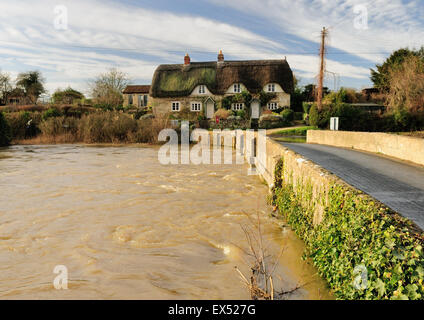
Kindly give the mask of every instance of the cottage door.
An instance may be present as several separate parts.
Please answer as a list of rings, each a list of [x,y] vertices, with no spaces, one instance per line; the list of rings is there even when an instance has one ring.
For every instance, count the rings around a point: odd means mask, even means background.
[[[260,105],[259,101],[256,101],[256,100],[251,103],[251,118],[254,119],[259,119],[260,115]]]
[[[206,106],[206,117],[209,119],[213,118],[215,112],[214,107],[214,102],[210,100],[208,100]]]

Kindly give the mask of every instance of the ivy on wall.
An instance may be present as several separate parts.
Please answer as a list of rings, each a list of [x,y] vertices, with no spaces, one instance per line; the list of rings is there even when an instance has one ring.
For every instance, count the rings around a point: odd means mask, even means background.
[[[334,183],[330,187],[327,195],[313,196],[312,185],[298,181],[295,188],[292,181],[284,181],[284,177],[290,177],[289,167],[286,169],[282,158],[275,167],[275,180],[272,199],[282,216],[306,244],[306,256],[310,258],[322,277],[326,279],[336,297],[340,299],[389,299],[412,300],[423,299],[424,291],[423,281],[424,276],[423,236],[413,228],[412,223],[371,198],[352,188]],[[324,205],[323,221],[318,225],[312,224],[316,204]],[[358,273],[358,267],[363,268],[362,273]]]

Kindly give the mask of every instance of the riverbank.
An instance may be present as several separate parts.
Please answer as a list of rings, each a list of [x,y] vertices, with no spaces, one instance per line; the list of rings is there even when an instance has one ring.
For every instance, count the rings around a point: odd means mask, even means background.
[[[138,118],[133,115],[123,112],[98,110],[98,112],[76,115],[61,115],[52,109],[42,112],[29,112],[25,111],[8,113],[4,113],[7,129],[5,131],[12,143],[17,144],[52,144],[75,143],[148,143],[154,144],[158,142],[158,135],[161,130],[170,126],[168,117],[145,117]]]

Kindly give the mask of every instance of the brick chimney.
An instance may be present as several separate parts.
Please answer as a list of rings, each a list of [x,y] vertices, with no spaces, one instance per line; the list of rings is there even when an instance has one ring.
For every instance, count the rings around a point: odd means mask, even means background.
[[[184,65],[189,65],[191,60],[190,59],[189,55],[188,54],[187,52],[184,58]]]
[[[222,50],[220,50],[218,56],[218,62],[224,62],[224,56],[222,52]]]

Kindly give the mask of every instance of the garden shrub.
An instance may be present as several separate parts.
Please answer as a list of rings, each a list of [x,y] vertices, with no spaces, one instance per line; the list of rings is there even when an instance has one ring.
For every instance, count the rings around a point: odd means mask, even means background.
[[[223,109],[218,109],[215,113],[215,117],[217,117],[221,119],[226,119],[230,116],[231,112],[229,110]]]
[[[305,114],[309,114],[310,111],[314,103],[310,102],[303,102],[302,105],[303,111]]]
[[[293,121],[294,119],[294,113],[292,109],[284,109],[280,114],[282,117],[284,122],[289,123]]]
[[[1,111],[0,114],[0,147],[6,146],[10,144],[11,140],[11,131],[8,123],[3,113]]]
[[[56,108],[50,108],[44,112],[42,116],[43,120],[47,120],[48,118],[55,117],[59,117],[63,115],[61,111],[60,111]]]

